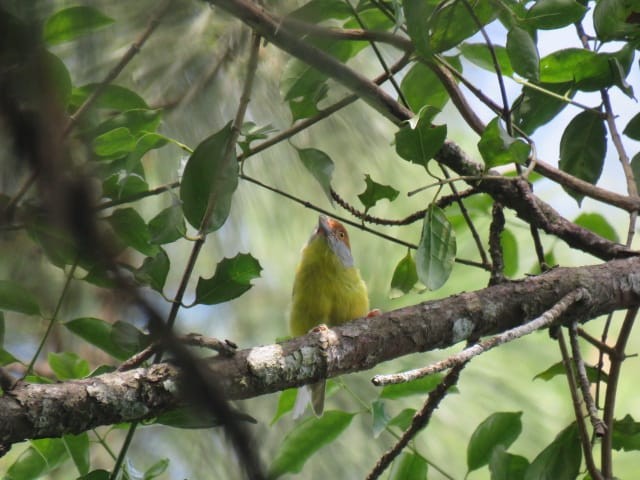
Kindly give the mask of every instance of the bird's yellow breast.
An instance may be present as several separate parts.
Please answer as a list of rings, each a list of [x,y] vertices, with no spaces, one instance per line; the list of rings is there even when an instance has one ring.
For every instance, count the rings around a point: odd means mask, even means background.
[[[302,253],[302,258],[296,272],[293,291],[290,324],[291,333],[295,336],[306,334],[313,327],[323,323],[332,327],[368,314],[369,306],[367,289],[356,266],[345,267],[339,259],[322,239],[317,239],[307,244]]]

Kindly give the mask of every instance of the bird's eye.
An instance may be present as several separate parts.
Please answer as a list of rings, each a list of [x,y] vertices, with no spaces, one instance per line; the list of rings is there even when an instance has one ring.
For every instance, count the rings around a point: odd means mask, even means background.
[[[339,230],[338,235],[340,239],[344,239],[345,235],[345,233],[341,231],[340,232]]]

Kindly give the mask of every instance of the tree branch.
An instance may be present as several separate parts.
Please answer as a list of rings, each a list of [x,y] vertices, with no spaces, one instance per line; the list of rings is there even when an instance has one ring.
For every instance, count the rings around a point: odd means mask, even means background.
[[[217,356],[206,360],[209,373],[227,399],[244,399],[314,382],[321,378],[370,369],[379,363],[412,353],[444,348],[464,340],[503,332],[541,315],[566,295],[580,287],[587,293],[582,301],[568,309],[562,318],[562,322],[585,321],[615,310],[640,306],[640,258],[629,258],[587,267],[553,269],[545,274],[392,311],[377,317],[360,319],[332,329],[322,329],[282,343],[240,350],[232,357]],[[150,418],[180,404],[181,369],[165,363],[149,367],[56,384],[20,384],[0,397],[0,444],[5,446],[31,438],[39,438],[79,432],[101,425]]]

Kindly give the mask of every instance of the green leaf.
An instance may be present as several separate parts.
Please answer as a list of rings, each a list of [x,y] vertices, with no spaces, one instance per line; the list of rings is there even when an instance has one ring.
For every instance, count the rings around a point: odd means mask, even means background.
[[[230,122],[219,131],[206,139],[198,145],[186,164],[180,188],[180,196],[183,203],[183,211],[186,219],[194,228],[199,229],[203,226],[206,233],[212,232],[220,228],[225,222],[229,214],[232,197],[238,185],[238,164],[234,147],[228,159],[224,158],[229,146],[232,134]],[[213,208],[207,212],[209,201]],[[208,218],[203,218],[208,213]]]
[[[352,10],[341,0],[311,0],[289,14],[288,16],[299,20],[311,23],[318,23],[325,20],[334,19],[345,19],[352,14]]]
[[[504,229],[499,236],[503,254],[504,268],[503,274],[510,277],[516,274],[518,270],[519,259],[518,250],[518,243],[514,234],[509,229]]]
[[[538,50],[535,42],[531,35],[525,30],[519,27],[515,26],[509,30],[507,37],[506,51],[514,71],[521,76],[530,80],[537,81],[540,74],[540,60]]]
[[[435,290],[441,287],[448,279],[452,269],[456,253],[456,242],[455,233],[450,223],[441,208],[431,203],[426,213],[420,242],[416,254],[416,263],[418,278],[428,289]]]
[[[67,434],[62,437],[63,442],[75,465],[80,475],[85,475],[89,472],[90,466],[90,459],[89,438],[86,432],[75,435]]]
[[[76,335],[102,350],[115,358],[119,360],[124,360],[130,357],[133,352],[122,348],[113,341],[112,336],[113,325],[101,319],[90,317],[80,317],[64,323],[64,326]]]
[[[433,1],[417,0],[403,0],[402,5],[407,26],[408,33],[418,54],[425,58],[430,58],[433,54],[429,29],[427,24],[437,5]]]
[[[619,238],[615,230],[605,218],[604,216],[598,213],[582,213],[573,221],[574,223],[590,230],[604,238],[616,243],[619,242]]]
[[[109,84],[104,89],[93,104],[93,108],[98,108],[115,110],[120,111],[126,111],[134,109],[148,109],[148,105],[143,98],[133,91],[119,85]],[[101,85],[96,83],[94,84],[89,84],[73,89],[70,104],[77,108]]]
[[[165,458],[160,460],[155,463],[148,469],[144,472],[143,480],[151,480],[161,475],[165,472],[168,467],[169,463],[169,459]]]
[[[101,469],[99,470],[95,470],[89,473],[78,478],[77,480],[109,480],[111,476],[110,472]]]
[[[512,163],[525,164],[528,158],[530,151],[530,146],[525,142],[509,135],[503,126],[499,117],[495,117],[486,127],[478,143],[478,148],[484,160],[486,169],[501,165]]]
[[[72,89],[72,81],[68,70],[60,58],[53,54],[47,51],[46,50],[43,54],[42,62],[46,72],[47,80],[54,88],[58,95],[58,99],[62,105],[66,107],[71,97]]]
[[[624,134],[631,139],[640,141],[640,112],[633,117],[631,119],[624,128],[623,133]]]
[[[46,42],[51,45],[66,42],[111,24],[115,21],[95,8],[87,6],[75,6],[58,11],[48,18],[44,26],[43,37]]]
[[[494,448],[489,464],[489,468],[491,473],[491,480],[523,480],[529,465],[528,460],[524,457],[506,452],[504,446],[499,445]]]
[[[631,19],[635,9],[636,16],[639,10],[636,3],[630,0],[599,0],[595,5],[593,12],[593,18],[595,30],[598,37],[601,41],[620,40],[630,40],[637,39],[640,35],[637,19],[635,23]]]
[[[573,118],[566,128],[562,136],[560,144],[560,151],[559,168],[565,172],[575,176],[592,184],[596,183],[601,175],[607,148],[607,136],[604,121],[598,114],[590,111],[583,111]],[[580,204],[584,195],[564,188]]]
[[[41,313],[37,298],[28,290],[15,282],[8,280],[0,280],[0,310],[6,310],[19,312],[28,315],[40,315]]]
[[[418,455],[408,452],[404,452],[394,461],[388,478],[390,480],[427,480],[428,465],[425,459]]]
[[[39,478],[59,467],[68,457],[63,441],[58,438],[47,438],[30,441],[31,446],[22,452],[16,461],[9,467],[3,480],[26,480]]]
[[[636,422],[628,413],[622,420],[614,420],[612,438],[612,446],[614,450],[633,451],[640,450],[640,422]]]
[[[412,111],[417,112],[423,107],[428,105],[440,110],[444,107],[449,99],[449,95],[442,83],[432,70],[422,63],[416,62],[410,69],[403,78],[400,85],[403,95]]]
[[[140,147],[141,150],[153,148],[161,141],[168,142],[167,137],[156,135],[146,139],[138,146],[137,141],[151,132],[153,133],[159,125],[162,117],[158,111],[141,108],[124,111],[106,120],[96,127],[93,133],[97,136],[113,130],[125,127],[134,138],[134,147],[129,152]],[[135,156],[133,160],[137,160],[145,152],[143,151]]]
[[[403,431],[407,430],[411,424],[414,417],[416,413],[416,410],[411,408],[406,408],[388,422],[388,426],[396,426]]]
[[[259,277],[262,268],[257,260],[249,254],[238,254],[232,258],[225,258],[217,264],[215,273],[211,278],[207,279],[200,277],[196,289],[196,303],[210,305],[216,304],[228,301],[238,297],[244,293],[252,287],[251,280]]]
[[[391,202],[395,200],[399,194],[399,191],[392,187],[387,185],[383,185],[376,182],[371,179],[370,175],[365,174],[365,179],[366,187],[365,191],[358,195],[358,197],[364,206],[366,211],[367,211],[376,204],[379,200],[386,199]]]
[[[396,399],[414,395],[424,395],[432,391],[441,382],[443,378],[441,374],[435,374],[423,377],[407,382],[395,384],[390,384],[383,387],[378,398],[385,399]]]
[[[567,101],[558,99],[536,89],[525,86],[522,91],[522,93],[516,102],[513,114],[514,116],[514,123],[526,133],[531,134],[539,127],[549,122],[561,111],[566,107]],[[573,83],[568,83],[562,83],[538,84],[541,88],[565,97],[565,94],[569,100],[576,94],[572,87]]]
[[[298,388],[290,388],[281,392],[279,398],[277,407],[276,412],[269,425],[272,426],[282,417],[287,413],[293,410],[297,396]]]
[[[471,436],[467,449],[467,467],[469,472],[488,464],[494,449],[499,446],[507,448],[515,441],[522,431],[522,424],[521,420],[522,412],[497,412],[492,414],[479,424]]]
[[[390,419],[390,418],[385,408],[385,403],[381,400],[377,399],[372,402],[372,430],[373,438],[378,438],[381,433],[385,430]]]
[[[582,452],[578,435],[578,430],[576,424],[572,423],[559,434],[533,461],[527,470],[524,479],[527,480],[575,480],[579,472],[582,456]]]
[[[18,362],[19,363],[20,363],[18,359],[15,357],[9,352],[3,348],[0,348],[0,366],[3,366]]]
[[[149,345],[149,337],[130,323],[122,321],[118,321],[113,324],[110,337],[111,341],[119,348],[128,353],[127,357],[129,357],[145,348]]]
[[[304,166],[312,175],[316,180],[331,203],[334,203],[331,194],[331,183],[334,170],[334,163],[328,155],[320,150],[313,148],[308,148],[300,149],[296,148],[300,160]]]
[[[158,253],[153,257],[149,257],[145,258],[141,267],[134,272],[135,279],[142,284],[147,284],[154,290],[162,293],[170,267],[170,261],[168,256],[164,250],[160,248]]]
[[[296,473],[300,472],[305,462],[323,446],[334,441],[350,424],[355,414],[339,411],[325,411],[322,417],[312,417],[297,425],[289,433],[281,444],[269,469],[268,478],[275,479],[287,473]]]
[[[418,281],[418,276],[415,262],[411,255],[411,251],[409,249],[406,254],[395,267],[391,282],[390,298],[397,298],[411,291]]]
[[[491,54],[489,49],[485,43],[464,43],[458,46],[463,56],[476,65],[491,72],[496,72]],[[493,46],[500,69],[502,75],[511,77],[514,73],[509,56],[505,47],[498,45]]]
[[[546,381],[548,381],[558,375],[562,376],[566,375],[566,371],[562,361],[561,361],[554,364],[542,372],[538,374],[533,378],[534,380],[539,379]],[[592,383],[595,383],[599,381],[608,382],[608,375],[604,372],[598,373],[598,369],[596,367],[585,365],[588,380]]]
[[[135,173],[128,173],[125,171],[121,171],[116,174],[109,176],[103,183],[103,197],[110,198],[117,200],[127,198],[140,193],[148,191],[149,187],[144,178]]]
[[[164,244],[171,243],[185,236],[186,232],[186,227],[181,206],[178,202],[161,211],[149,222],[148,227],[150,235],[150,242],[154,244]]]
[[[90,372],[90,368],[88,362],[85,360],[80,358],[76,353],[70,352],[63,352],[59,353],[51,352],[48,355],[48,362],[53,372],[59,380],[65,380],[82,378],[87,376]]]
[[[570,25],[581,20],[588,8],[574,0],[538,0],[528,11],[526,17],[526,21],[529,26],[536,29],[551,30]]]
[[[477,0],[472,2],[475,19],[470,15],[466,5],[462,2],[451,2],[445,3],[444,7],[436,9],[429,19],[429,25],[431,29],[430,45],[432,50],[436,53],[442,52],[459,45],[462,41],[478,32],[480,28],[478,22],[483,26],[491,22],[497,15],[497,10],[491,0]],[[425,28],[424,21],[421,28]]]
[[[438,112],[434,107],[424,107],[411,122],[407,122],[395,133],[395,148],[399,156],[408,161],[426,167],[428,163],[440,149],[446,139],[447,131],[447,125],[442,125],[438,126],[432,125],[431,121]],[[417,117],[417,123],[414,122]]]
[[[137,211],[130,207],[128,208],[118,209],[107,219],[118,236],[126,245],[135,249],[148,256],[154,257],[160,250],[158,246],[150,243],[150,234],[147,225]]]
[[[4,345],[5,331],[5,321],[4,312],[0,310],[0,347]]]
[[[119,127],[96,137],[93,142],[93,150],[98,156],[105,157],[116,157],[133,151],[136,145],[136,139],[130,132],[128,128],[123,127]]]

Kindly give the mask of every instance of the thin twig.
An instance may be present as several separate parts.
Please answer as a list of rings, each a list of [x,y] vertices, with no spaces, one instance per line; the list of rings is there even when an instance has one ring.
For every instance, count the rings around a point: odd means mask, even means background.
[[[588,296],[588,292],[582,288],[577,288],[564,296],[548,310],[538,317],[522,325],[515,327],[500,334],[478,343],[454,355],[425,367],[395,374],[373,376],[372,383],[377,386],[383,386],[391,384],[404,383],[410,381],[454,367],[468,361],[472,358],[502,344],[509,342],[555,323],[570,306],[580,301]]]
[[[573,322],[570,327],[569,332],[569,337],[572,353],[573,360],[576,368],[576,375],[585,404],[594,430],[594,434],[598,437],[604,436],[605,425],[598,415],[598,411],[590,391],[590,383],[587,375],[585,363],[582,357],[578,340],[577,326],[577,322]]]
[[[430,420],[435,410],[450,388],[457,383],[461,371],[465,366],[467,362],[462,362],[452,368],[435,389],[431,391],[422,409],[414,415],[411,425],[403,434],[399,441],[380,458],[375,466],[366,478],[369,480],[374,480],[378,478],[416,435],[421,430],[425,428]]]
[[[595,465],[592,451],[592,447],[584,419],[578,395],[578,389],[575,382],[575,377],[570,356],[568,352],[562,329],[558,329],[557,334],[558,343],[560,348],[567,379],[574,409],[574,414],[578,428],[579,437],[580,439],[587,469],[594,480],[602,480],[602,475]]]
[[[583,328],[578,328],[577,331],[578,335],[585,339],[589,343],[606,354],[611,356],[616,354],[615,350],[607,344],[602,342],[589,334]]]
[[[622,364],[625,358],[625,349],[638,312],[638,306],[628,310],[625,317],[622,325],[614,349],[617,354],[609,359],[611,361],[606,391],[603,418],[606,427],[605,434],[602,439],[601,454],[602,458],[601,460],[602,472],[605,478],[613,478],[612,448],[613,436],[613,427],[617,388],[619,381],[621,372]]]

